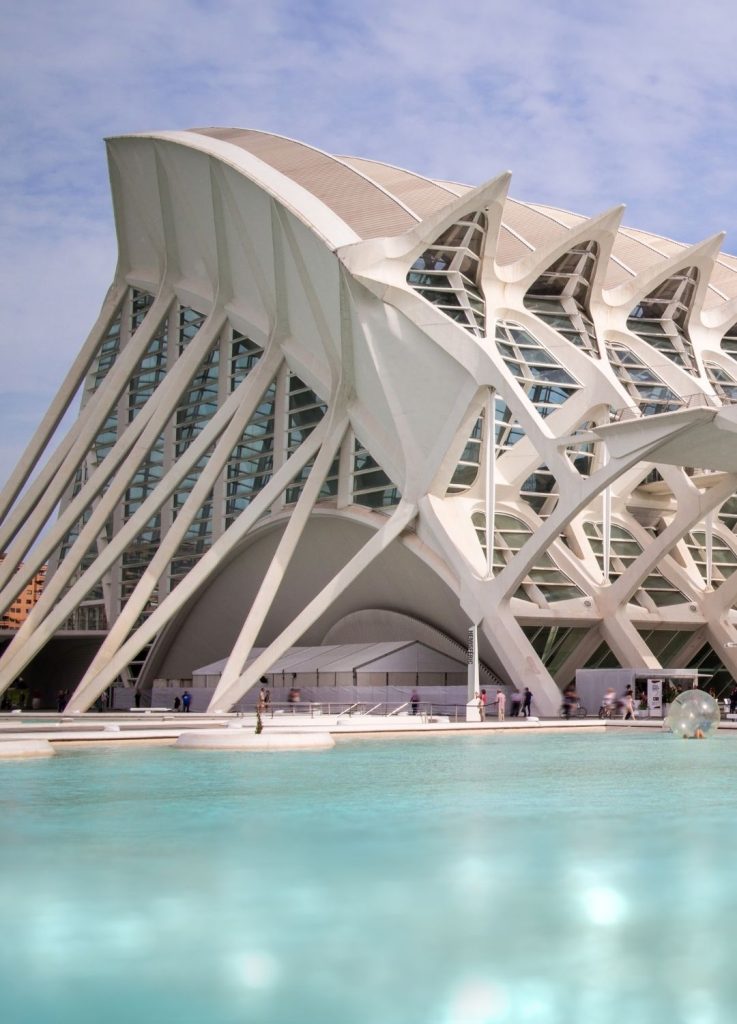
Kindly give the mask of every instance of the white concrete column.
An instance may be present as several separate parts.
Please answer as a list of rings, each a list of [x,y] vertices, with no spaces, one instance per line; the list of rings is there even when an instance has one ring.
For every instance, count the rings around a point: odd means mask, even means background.
[[[471,700],[479,690],[480,682],[479,660],[478,649],[478,629],[477,624],[473,624],[468,631],[468,659],[467,682],[467,700]]]
[[[485,421],[486,425],[486,432],[484,452],[485,487],[486,509],[486,525],[485,529],[486,545],[487,569],[486,575],[489,579],[493,576],[494,568],[495,513],[496,505],[496,467],[495,420],[496,392],[494,388],[490,386],[487,397]]]
[[[708,590],[713,590],[713,512],[709,512],[704,518],[705,534],[706,558],[706,586]]]

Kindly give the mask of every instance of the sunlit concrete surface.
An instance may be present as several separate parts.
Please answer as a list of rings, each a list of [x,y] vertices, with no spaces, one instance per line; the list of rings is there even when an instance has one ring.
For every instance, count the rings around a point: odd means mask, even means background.
[[[68,694],[59,686],[67,711],[87,711],[109,688],[146,705],[190,687],[196,669],[221,662],[216,679],[197,691],[194,705],[209,712],[251,709],[254,689],[297,646],[421,642],[457,662],[475,626],[481,663],[495,687],[530,687],[538,714],[556,715],[562,688],[584,667],[699,668],[718,675],[718,690],[737,669],[737,259],[721,252],[722,234],[689,246],[624,226],[621,206],[591,217],[510,198],[510,175],[497,167],[480,187],[449,183],[362,158],[337,156],[265,131],[207,127],[108,139],[111,185],[119,252],[116,273],[89,336],[0,498],[0,606],[9,606],[45,561],[50,565],[44,592],[0,657],[0,693],[15,684],[62,635],[81,641]],[[330,672],[320,665],[321,686],[357,687],[360,664],[345,662]],[[78,416],[64,436],[54,436],[67,411],[79,402]],[[432,685],[418,667],[402,685]]]
[[[53,746],[48,740],[41,738],[28,738],[8,740],[3,736],[0,740],[0,759],[47,757],[55,753]]]
[[[208,749],[212,750],[235,749],[254,752],[261,751],[320,750],[332,748],[336,743],[328,731],[305,731],[298,733],[275,730],[271,732],[264,731],[257,733],[251,729],[226,729],[189,731],[181,734],[176,741],[176,746],[187,749]]]

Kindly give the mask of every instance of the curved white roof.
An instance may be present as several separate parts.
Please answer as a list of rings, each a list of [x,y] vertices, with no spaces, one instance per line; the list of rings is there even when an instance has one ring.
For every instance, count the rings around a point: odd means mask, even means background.
[[[417,223],[440,210],[455,198],[471,190],[472,186],[432,179],[388,164],[362,158],[332,155],[303,143],[270,133],[249,129],[218,127],[206,127],[189,130],[194,134],[225,142],[255,156],[311,193],[343,220],[362,239],[401,234]],[[498,263],[508,264],[563,237],[569,229],[586,221],[587,217],[569,211],[508,198],[506,202],[497,255]],[[687,244],[635,229],[623,227],[619,230],[604,282],[605,287],[612,288],[688,248]],[[737,296],[737,257],[722,253],[716,261],[704,304],[705,309]]]

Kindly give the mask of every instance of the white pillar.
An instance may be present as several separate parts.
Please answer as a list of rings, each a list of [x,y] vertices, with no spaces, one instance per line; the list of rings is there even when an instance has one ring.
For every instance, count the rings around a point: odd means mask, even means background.
[[[705,527],[706,565],[706,586],[708,590],[713,590],[713,513],[709,512],[704,519]]]
[[[487,577],[492,577],[494,565],[495,509],[496,464],[495,451],[496,444],[495,431],[495,415],[496,393],[494,388],[489,388],[486,406],[486,433],[484,449],[485,455],[485,487],[486,509],[486,526],[485,531],[487,566]]]
[[[604,490],[602,495],[603,505],[603,521],[602,525],[603,539],[603,571],[605,584],[608,585],[610,581],[611,549],[611,524],[612,500],[611,487],[607,486]],[[602,444],[603,460],[603,465],[605,466],[609,463],[608,450],[606,444]]]
[[[471,700],[479,690],[480,680],[479,669],[478,646],[478,628],[476,623],[468,629],[468,670],[467,677],[468,681],[467,694],[468,700]]]

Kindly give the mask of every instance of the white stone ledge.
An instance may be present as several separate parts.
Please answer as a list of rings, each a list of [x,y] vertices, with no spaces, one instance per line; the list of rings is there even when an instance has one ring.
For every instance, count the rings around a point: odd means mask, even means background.
[[[259,734],[254,731],[242,729],[217,730],[189,731],[180,735],[176,742],[177,747],[192,749],[235,749],[253,751],[308,750],[320,750],[332,748],[336,743],[328,732],[296,733],[285,733],[280,730],[278,734],[265,731]]]
[[[48,740],[42,739],[26,739],[22,740],[16,740],[0,741],[0,759],[7,759],[51,756],[55,754],[54,748]]]

